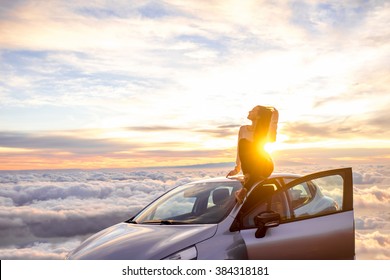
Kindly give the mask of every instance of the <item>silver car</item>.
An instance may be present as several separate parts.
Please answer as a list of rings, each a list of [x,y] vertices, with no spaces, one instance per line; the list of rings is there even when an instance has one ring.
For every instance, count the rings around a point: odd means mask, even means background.
[[[274,173],[270,178],[254,185],[242,204],[237,203],[233,194],[243,186],[240,178],[220,178],[198,181],[177,187],[161,196],[129,220],[110,227],[92,236],[67,256],[68,259],[245,259],[355,259],[355,246],[352,173],[351,167],[342,169],[330,170],[304,176]]]

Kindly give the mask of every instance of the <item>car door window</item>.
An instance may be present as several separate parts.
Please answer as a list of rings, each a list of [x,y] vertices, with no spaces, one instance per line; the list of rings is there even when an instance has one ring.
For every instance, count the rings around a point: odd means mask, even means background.
[[[291,200],[292,208],[296,209],[305,205],[311,201],[313,197],[312,193],[307,183],[302,183],[288,189],[288,193]]]
[[[288,208],[288,204],[286,196],[284,192],[280,190],[280,186],[278,185],[277,181],[270,181],[256,187],[249,195],[240,211],[241,223],[241,227],[245,229],[251,228],[255,228],[254,218],[259,214],[266,211],[273,211],[279,213],[282,221],[286,220],[290,218],[290,213]]]
[[[265,199],[247,211],[242,215],[242,224],[241,222],[243,228],[256,228],[254,221],[256,216],[264,212],[271,211],[279,213],[281,217],[281,221],[287,220],[289,218],[288,211],[286,205],[286,200],[283,192],[279,192],[272,195],[270,199]]]
[[[292,210],[293,209],[295,218],[308,218],[321,215],[336,213],[343,210],[343,178],[339,175],[330,175],[332,176],[327,176],[294,185],[288,188],[287,192]]]

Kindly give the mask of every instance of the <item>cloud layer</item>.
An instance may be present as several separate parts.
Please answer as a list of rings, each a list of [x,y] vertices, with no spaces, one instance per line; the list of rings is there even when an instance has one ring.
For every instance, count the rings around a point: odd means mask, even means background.
[[[78,170],[56,171],[30,171],[0,172],[0,259],[60,259],[89,236],[106,227],[128,219],[152,200],[173,187],[197,179],[225,175],[228,170],[214,169],[146,169],[142,170],[98,170],[84,171]],[[356,251],[358,259],[390,259],[387,248],[389,244],[390,221],[390,170],[388,166],[355,166],[354,171],[355,188],[354,194],[356,233]],[[282,171],[306,174],[331,167],[307,166],[285,167]]]

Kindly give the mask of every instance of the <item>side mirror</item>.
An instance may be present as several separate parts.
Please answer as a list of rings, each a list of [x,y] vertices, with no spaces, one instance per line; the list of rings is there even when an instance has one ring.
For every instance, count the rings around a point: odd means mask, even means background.
[[[255,225],[256,225],[258,229],[255,234],[256,238],[260,238],[264,237],[268,228],[278,226],[280,223],[281,218],[279,213],[272,211],[268,211],[260,213],[254,218]]]

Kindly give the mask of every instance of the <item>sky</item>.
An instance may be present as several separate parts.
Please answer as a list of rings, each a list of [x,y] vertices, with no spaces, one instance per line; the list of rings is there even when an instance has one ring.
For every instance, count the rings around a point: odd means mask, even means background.
[[[388,163],[390,158],[390,121],[388,109],[390,104],[390,1],[318,1],[314,0],[288,1],[187,1],[171,0],[161,1],[0,0],[0,170],[85,168],[105,168],[186,165],[235,161],[238,127],[249,122],[246,117],[250,109],[256,105],[275,106],[280,114],[277,142],[270,148],[277,162],[319,164]]]
[[[154,199],[172,188],[195,180],[225,175],[226,170],[217,168],[202,169],[176,168],[169,169],[138,169],[70,170],[16,171],[0,171],[0,259],[64,259],[66,255],[90,236],[105,228],[133,217],[141,209]],[[365,165],[353,165],[354,193],[355,236],[356,260],[390,260],[390,230],[390,165]],[[308,165],[283,167],[283,171],[306,175],[321,170],[329,169],[329,166]]]

